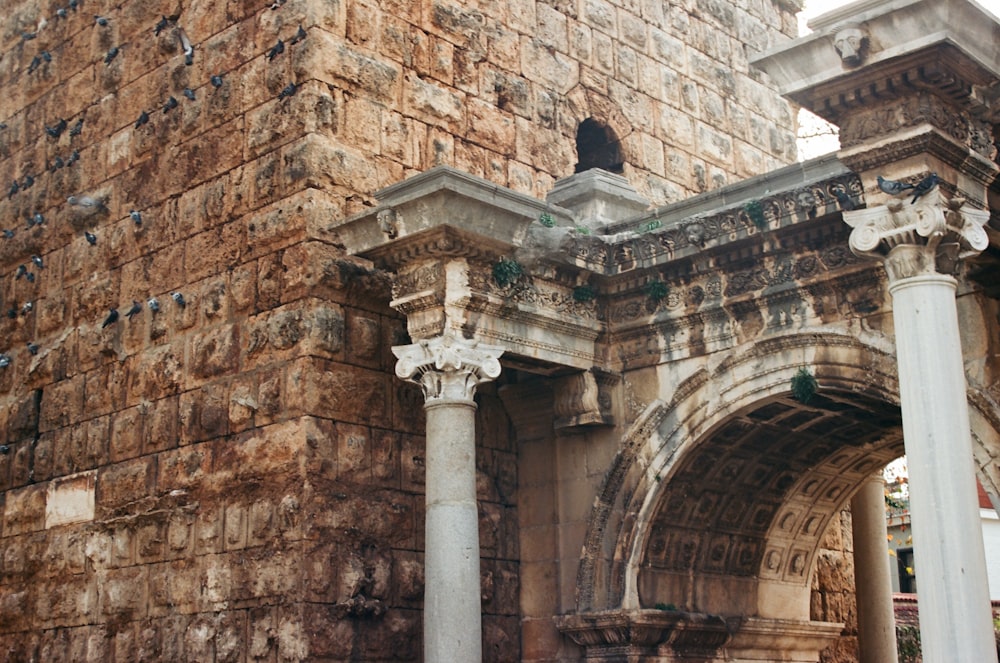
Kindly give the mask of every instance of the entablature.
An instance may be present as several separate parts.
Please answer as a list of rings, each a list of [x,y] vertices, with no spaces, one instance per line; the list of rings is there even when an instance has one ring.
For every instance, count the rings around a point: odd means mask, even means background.
[[[585,178],[617,196],[613,205],[602,208],[593,196],[577,195],[586,205],[572,210],[528,197],[447,167],[434,169],[377,193],[381,205],[331,228],[347,250],[394,274],[391,305],[407,316],[409,334],[416,342],[450,331],[505,347],[504,361],[544,374],[621,368],[624,355],[609,351],[609,344],[646,344],[640,353],[660,361],[686,345],[687,330],[709,328],[711,338],[726,346],[738,337],[733,316],[744,313],[767,320],[763,327],[786,326],[795,315],[804,320],[820,319],[832,305],[843,315],[844,297],[831,304],[819,282],[832,280],[869,290],[867,281],[877,268],[859,261],[847,248],[848,229],[841,221],[841,211],[865,205],[859,178],[829,157],[817,166],[799,165],[704,196],[609,223],[581,217],[581,210],[636,210],[636,199],[621,195],[628,181],[609,173]],[[870,313],[881,305],[876,297],[865,297],[861,309]],[[810,305],[794,304],[808,290]],[[695,344],[705,344],[705,331],[696,332]]]

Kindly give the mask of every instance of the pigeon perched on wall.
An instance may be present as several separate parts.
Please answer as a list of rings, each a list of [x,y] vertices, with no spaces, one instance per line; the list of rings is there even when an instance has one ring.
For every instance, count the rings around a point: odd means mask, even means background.
[[[217,89],[223,86],[223,79],[221,75],[214,75],[210,77],[210,82],[213,87]]]
[[[157,298],[153,297],[147,301],[147,305],[154,314],[160,311],[160,304]]]
[[[39,349],[38,345],[30,341],[25,344],[30,354],[34,356],[38,353]]]
[[[134,210],[130,210],[129,215],[132,220],[136,226],[141,226],[143,221],[141,213],[137,210],[133,209]]]
[[[177,107],[178,102],[174,96],[170,96],[166,102],[163,107],[163,113],[167,113],[171,110]]]
[[[69,134],[71,137],[78,136],[81,134],[84,123],[84,119],[80,118],[69,131]]]
[[[149,122],[149,115],[144,109],[140,114],[136,121],[134,126],[137,129]]]
[[[290,83],[279,93],[278,98],[279,101],[289,98],[295,95],[298,90],[297,86],[294,82]]]
[[[913,197],[910,204],[915,204],[919,198],[926,194],[936,187],[941,180],[935,172],[932,172],[918,183],[913,189]]]
[[[54,139],[58,139],[66,128],[68,122],[64,119],[60,119],[59,122],[52,126],[45,125],[44,129],[46,134]]]
[[[269,61],[273,61],[276,56],[284,52],[285,48],[284,42],[280,39],[278,39],[277,43],[267,52],[266,57]]]
[[[40,269],[44,269],[44,262],[41,256],[36,255],[32,255],[30,258],[32,262]]]
[[[908,183],[892,180],[888,180],[879,175],[877,179],[878,188],[885,193],[895,196],[914,188],[914,185]]]
[[[92,246],[96,245],[97,241],[97,236],[89,231],[85,231],[84,234],[86,241]]]
[[[95,15],[95,24],[101,27],[107,27],[110,21],[106,17]]]
[[[130,322],[133,317],[141,312],[142,308],[142,303],[136,300],[133,300],[132,305],[126,313],[126,316]]]
[[[188,36],[183,28],[178,28],[177,33],[178,37],[185,59],[185,64],[189,66],[193,64],[194,52],[194,48]]]
[[[170,294],[171,298],[175,301],[176,304],[182,308],[186,308],[187,303],[182,293],[178,292],[174,292]]]
[[[121,50],[121,46],[115,46],[108,50],[103,60],[106,65],[110,65],[113,60],[117,57]]]
[[[298,30],[289,43],[293,45],[299,43],[307,37],[307,33],[300,24]]]
[[[116,308],[111,308],[108,315],[102,324],[102,329],[107,327],[115,323],[119,318],[119,314]]]
[[[196,100],[196,95],[194,91],[190,88],[184,88],[182,92],[183,96],[189,100],[194,101]]]
[[[169,24],[167,17],[161,15],[161,19],[156,24],[154,27],[154,36],[159,36],[161,32],[167,28]]]

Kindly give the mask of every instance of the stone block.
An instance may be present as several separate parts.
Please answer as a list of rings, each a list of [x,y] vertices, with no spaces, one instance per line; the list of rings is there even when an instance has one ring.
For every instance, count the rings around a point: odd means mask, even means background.
[[[151,494],[155,479],[155,459],[144,457],[117,463],[103,467],[98,472],[96,499],[99,512],[103,513],[107,509],[112,509],[143,498]]]
[[[223,547],[223,509],[212,506],[204,506],[197,512],[195,526],[195,555],[202,555],[221,552]]]
[[[126,365],[128,376],[127,405],[133,405],[142,400],[157,400],[178,393],[184,373],[184,354],[183,339],[164,345],[154,346],[128,359]]]
[[[238,550],[244,548],[247,542],[247,507],[240,503],[232,503],[226,505],[224,513],[224,522],[223,529],[224,535],[223,544],[225,550]]]
[[[45,523],[47,488],[45,483],[7,491],[4,505],[3,532],[6,537],[44,529]]]
[[[312,76],[323,82],[347,89],[389,104],[398,97],[402,76],[398,65],[392,62],[355,49],[323,31],[316,31],[303,43],[304,47],[293,55],[293,73],[301,80]]]
[[[147,609],[148,569],[144,567],[130,567],[96,572],[98,586],[100,593],[99,599],[100,613],[106,617],[115,616],[133,619],[141,618],[145,616]]]
[[[229,430],[229,403],[228,386],[224,383],[208,383],[199,388],[181,393],[178,412],[180,427],[180,438],[179,443],[183,445],[215,438],[226,434]]]
[[[317,513],[315,523],[317,527],[330,528],[334,531],[346,531],[359,538],[369,537],[373,540],[384,541],[386,545],[410,546],[413,542],[418,515],[412,497],[387,490],[371,491],[353,496],[337,494],[336,499],[323,506],[321,513]]]
[[[401,435],[392,431],[377,429],[372,429],[371,441],[372,445],[371,453],[372,459],[372,476],[375,481],[387,487],[399,487],[400,477]]]
[[[239,367],[240,346],[239,341],[239,327],[235,325],[228,325],[197,334],[190,338],[188,351],[191,358],[190,373],[193,378],[190,382],[190,386],[195,386],[200,379],[210,379],[236,372]]]
[[[354,190],[373,191],[377,183],[377,174],[369,157],[347,144],[319,134],[310,134],[281,148],[281,157],[283,164],[283,170],[280,175],[283,179],[277,180],[293,190],[309,188],[325,189],[331,187],[344,186]]]
[[[110,461],[110,440],[112,432],[111,417],[103,416],[88,421],[86,427],[86,467],[97,467]]]
[[[487,103],[477,99],[469,99],[467,106],[467,110],[469,118],[469,127],[467,138],[480,145],[504,154],[509,154],[514,147],[516,134],[514,121],[512,117],[492,104]]]
[[[46,529],[68,524],[93,521],[95,513],[95,505],[96,471],[92,470],[67,477],[52,480],[48,485],[46,500],[45,525]]]
[[[72,378],[60,381],[45,388],[39,414],[39,430],[43,432],[81,421],[83,412],[84,380],[83,375],[78,375]]]
[[[262,155],[290,141],[310,133],[315,133],[333,136],[340,133],[345,121],[341,96],[331,93],[327,86],[316,83],[304,83],[293,98],[281,101],[273,97],[247,114],[248,131],[246,137],[246,151],[252,158]]]
[[[289,413],[313,414],[346,422],[364,424],[374,424],[384,420],[388,413],[388,383],[390,376],[379,372],[318,359],[299,359],[290,366],[286,384],[286,403],[291,409]]]
[[[362,641],[363,651],[370,652],[373,657],[394,658],[401,660],[415,660],[419,659],[422,646],[422,621],[420,612],[407,610],[393,610],[386,614],[376,628],[362,632]]]
[[[127,375],[122,364],[111,363],[96,367],[84,376],[84,413],[89,417],[108,415],[111,411],[122,407],[125,399],[124,394],[127,381]]]
[[[165,550],[165,557],[169,559],[175,558],[186,559],[193,553],[195,536],[195,516],[190,513],[174,513],[169,516],[166,527]]]
[[[202,323],[206,327],[229,319],[229,312],[228,276],[220,275],[202,281],[198,288],[198,293],[195,297],[201,317]]]
[[[8,440],[12,442],[36,434],[39,426],[39,407],[42,395],[42,390],[33,390],[13,401],[7,411],[6,424],[5,428]]]
[[[117,413],[113,416],[110,445],[110,459],[114,462],[136,457],[140,455],[143,439],[143,428],[146,417],[146,406],[137,406]]]
[[[135,546],[136,562],[140,564],[148,564],[160,561],[164,558],[165,549],[166,523],[161,519],[144,521],[138,525],[135,532]]]
[[[175,447],[178,443],[178,397],[174,396],[159,400],[148,406],[142,429],[142,451],[146,454],[154,453]]]
[[[372,433],[369,427],[341,423],[335,425],[335,432],[337,443],[337,473],[339,478],[348,482],[365,483],[371,479],[372,449]]]

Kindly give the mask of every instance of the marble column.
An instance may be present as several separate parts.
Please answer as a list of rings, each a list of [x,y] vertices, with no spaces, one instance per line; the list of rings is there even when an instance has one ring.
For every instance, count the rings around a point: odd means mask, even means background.
[[[887,539],[884,481],[881,476],[872,476],[852,499],[851,504],[856,596],[858,619],[858,635],[860,655],[859,663],[881,663],[897,661],[894,608],[892,599],[891,570]]]
[[[424,629],[424,659],[425,663],[478,662],[482,660],[480,561],[475,455],[475,392],[478,384],[498,377],[501,371],[499,360],[503,348],[485,345],[448,333],[410,345],[392,347],[397,358],[396,373],[398,377],[419,384],[424,391],[426,419],[426,485]]]
[[[945,200],[937,187],[916,203],[898,198],[878,207],[844,213],[844,220],[853,227],[849,243],[855,254],[883,258],[892,299],[904,439],[908,461],[911,517],[924,663],[950,663],[954,661],[997,662],[992,624],[983,541],[978,508],[963,359],[956,302],[956,280],[951,276],[961,259],[984,250],[989,241],[983,228],[989,213],[967,206],[962,199]]]

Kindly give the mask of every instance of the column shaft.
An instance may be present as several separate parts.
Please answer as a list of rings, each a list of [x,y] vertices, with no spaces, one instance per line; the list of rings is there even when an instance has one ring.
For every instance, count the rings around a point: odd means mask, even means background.
[[[858,628],[860,663],[883,663],[897,661],[894,610],[892,596],[890,559],[888,554],[884,488],[884,480],[880,477],[872,477],[852,499],[851,504]]]
[[[397,357],[396,376],[419,384],[424,392],[426,419],[426,480],[424,630],[424,663],[481,663],[482,653],[480,557],[475,455],[476,442],[474,397],[477,385],[500,376],[501,370],[499,360],[504,348],[482,344],[447,331],[443,335],[405,346],[393,346],[393,352]]]
[[[475,405],[474,401],[441,399],[427,403],[425,567],[424,626],[425,663],[478,662],[482,659],[480,564],[478,517],[475,481]]]
[[[965,379],[955,299],[955,279],[937,274],[923,274],[897,280],[891,284],[904,437],[908,461],[911,513],[924,663],[997,662],[993,633],[981,525],[979,521]]]

